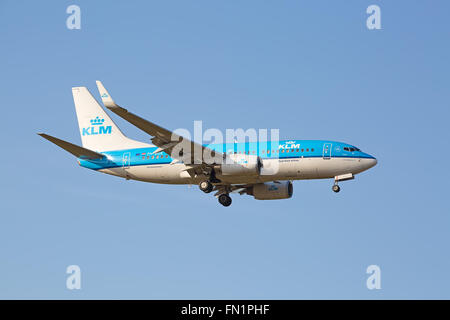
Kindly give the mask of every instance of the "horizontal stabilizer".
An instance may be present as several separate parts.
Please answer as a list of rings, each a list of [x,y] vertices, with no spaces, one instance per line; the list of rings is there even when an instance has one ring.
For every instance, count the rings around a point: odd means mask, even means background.
[[[46,139],[79,158],[92,159],[99,159],[104,157],[104,155],[76,145],[57,138],[43,133],[39,133],[37,134]]]

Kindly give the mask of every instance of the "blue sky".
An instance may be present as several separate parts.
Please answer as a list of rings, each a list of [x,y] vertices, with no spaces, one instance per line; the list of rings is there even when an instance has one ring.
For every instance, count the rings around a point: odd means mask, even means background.
[[[0,1],[0,62],[2,158],[0,233],[0,298],[58,298],[239,299],[244,298],[269,299],[338,298],[345,299],[450,298],[449,217],[448,129],[450,56],[448,14],[450,7],[447,1],[209,1],[93,1]],[[80,140],[70,87],[86,86],[98,97],[94,80],[102,80],[119,104],[169,129],[193,128],[193,120],[202,120],[205,128],[280,128],[280,139],[330,139],[350,143],[377,157],[378,166],[343,184],[339,195],[331,191],[332,181],[295,181],[293,199],[278,201],[257,201],[247,196],[234,196],[233,205],[224,209],[212,196],[201,193],[197,187],[159,185],[128,181],[80,168],[73,157],[34,134],[40,130],[80,145]],[[373,3],[381,6],[382,30],[369,31],[366,27],[366,8]],[[78,264],[82,272],[82,290],[66,290],[66,266]],[[73,3],[81,6],[81,30],[66,29],[66,8]],[[366,268],[373,263],[381,267],[381,290],[366,289]],[[114,116],[127,136],[148,142],[148,136]]]

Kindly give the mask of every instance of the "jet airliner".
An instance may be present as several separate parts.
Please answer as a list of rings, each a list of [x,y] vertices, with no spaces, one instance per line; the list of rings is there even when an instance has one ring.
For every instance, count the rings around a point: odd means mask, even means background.
[[[324,140],[292,140],[214,144],[204,145],[191,141],[134,114],[116,104],[101,82],[97,80],[97,86],[104,106],[117,115],[150,135],[152,144],[133,140],[125,136],[105,111],[91,94],[86,87],[74,87],[72,90],[82,143],[82,147],[43,133],[38,134],[77,157],[79,166],[127,179],[164,184],[198,184],[201,191],[208,194],[214,191],[219,203],[227,207],[232,203],[230,193],[248,194],[259,200],[287,199],[293,196],[293,180],[316,179],[335,179],[331,189],[336,193],[340,191],[339,182],[354,179],[355,175],[369,169],[377,164],[376,158],[354,146],[346,143]],[[207,159],[204,154],[212,156]],[[178,147],[183,143],[184,148]]]

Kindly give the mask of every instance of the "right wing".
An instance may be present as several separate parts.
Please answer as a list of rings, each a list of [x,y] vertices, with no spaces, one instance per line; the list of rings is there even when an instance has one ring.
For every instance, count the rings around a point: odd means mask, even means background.
[[[142,118],[117,105],[111,97],[100,81],[96,81],[102,101],[107,108],[116,114],[153,137],[150,141],[159,148],[154,152],[157,153],[163,151],[171,155],[171,157],[178,160],[182,160],[186,164],[193,164],[196,166],[208,166],[214,164],[214,159],[223,159],[223,154],[178,135],[156,124]],[[204,155],[211,155],[211,159],[205,162]]]

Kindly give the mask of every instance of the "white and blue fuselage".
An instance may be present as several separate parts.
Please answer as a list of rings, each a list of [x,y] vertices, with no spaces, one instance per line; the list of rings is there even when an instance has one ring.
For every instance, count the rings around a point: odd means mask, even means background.
[[[284,140],[275,145],[271,142],[223,144],[219,145],[207,145],[211,149],[224,153],[248,154],[261,157],[263,168],[278,166],[277,172],[265,175],[263,170],[261,175],[255,177],[239,176],[217,175],[218,179],[225,183],[236,184],[248,184],[280,180],[326,179],[350,173],[354,175],[373,167],[377,162],[376,158],[363,152],[354,146],[340,142],[320,140]],[[106,173],[130,179],[154,183],[173,184],[197,184],[201,181],[205,180],[205,176],[199,175],[192,177],[186,172],[187,166],[182,163],[174,161],[169,154],[162,152],[155,154],[157,147],[151,147],[102,152],[106,156],[101,159],[90,160],[79,158],[79,164],[84,167]]]

